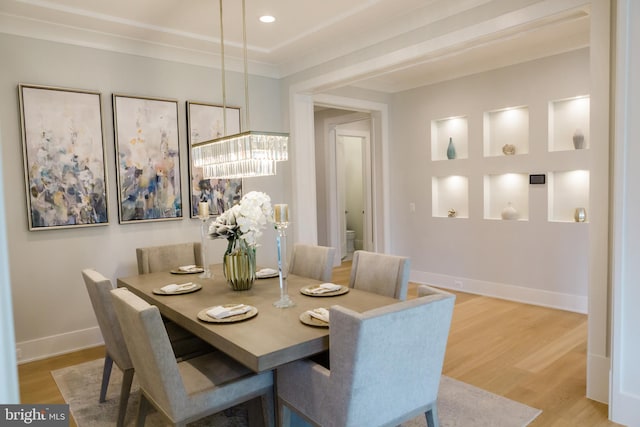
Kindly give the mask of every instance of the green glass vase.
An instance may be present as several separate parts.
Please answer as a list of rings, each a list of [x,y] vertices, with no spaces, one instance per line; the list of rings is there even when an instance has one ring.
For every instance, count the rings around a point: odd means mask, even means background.
[[[256,253],[255,248],[247,246],[246,242],[243,239],[236,238],[229,239],[229,243],[223,259],[223,272],[229,286],[236,291],[242,291],[251,289],[255,280],[256,264]]]

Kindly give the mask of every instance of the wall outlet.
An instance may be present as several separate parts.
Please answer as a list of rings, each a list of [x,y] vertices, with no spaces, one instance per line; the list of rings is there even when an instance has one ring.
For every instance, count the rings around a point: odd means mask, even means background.
[[[455,280],[454,282],[454,286],[459,289],[462,289],[463,287],[463,282],[460,280]]]

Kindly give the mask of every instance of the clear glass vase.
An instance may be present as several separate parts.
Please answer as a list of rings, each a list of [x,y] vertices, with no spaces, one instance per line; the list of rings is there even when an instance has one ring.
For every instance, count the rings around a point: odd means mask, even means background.
[[[229,239],[229,243],[223,259],[223,272],[228,284],[233,290],[238,291],[247,290],[251,289],[255,280],[256,264],[256,253],[255,248],[247,246],[246,242],[242,239],[237,238]]]

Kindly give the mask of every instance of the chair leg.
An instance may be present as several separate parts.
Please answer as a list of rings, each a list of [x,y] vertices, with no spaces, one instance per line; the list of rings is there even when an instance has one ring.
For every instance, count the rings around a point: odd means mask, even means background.
[[[131,368],[124,371],[123,376],[120,395],[119,409],[118,414],[117,427],[123,427],[125,419],[132,382],[135,370]]]
[[[278,404],[278,427],[290,427],[291,425],[291,410],[283,403],[279,401]]]
[[[434,403],[434,406],[429,410],[425,412],[427,427],[438,427],[440,426],[439,421],[439,419],[437,411],[437,407]]]
[[[105,356],[103,371],[102,381],[100,394],[99,398],[99,402],[101,403],[105,402],[108,385],[112,368],[113,362],[112,358],[111,358],[108,353]]]
[[[261,396],[261,400],[262,412],[264,420],[264,425],[268,427],[275,427],[275,415],[274,413],[275,409],[274,396],[274,392],[271,387],[268,392]]]
[[[145,393],[141,393],[140,396],[140,400],[139,404],[137,420],[136,425],[138,427],[144,427],[146,417],[150,404],[144,394]]]

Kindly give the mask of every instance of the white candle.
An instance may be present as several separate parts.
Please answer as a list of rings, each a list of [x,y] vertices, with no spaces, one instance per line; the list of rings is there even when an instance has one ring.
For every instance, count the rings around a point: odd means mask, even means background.
[[[288,222],[288,205],[286,204],[276,204],[275,207],[275,222],[277,223],[281,223]]]
[[[198,208],[198,213],[199,217],[204,218],[210,217],[209,216],[209,207],[208,202],[200,202]]]

